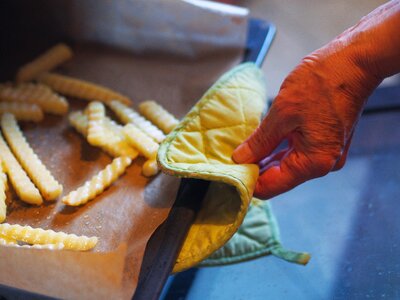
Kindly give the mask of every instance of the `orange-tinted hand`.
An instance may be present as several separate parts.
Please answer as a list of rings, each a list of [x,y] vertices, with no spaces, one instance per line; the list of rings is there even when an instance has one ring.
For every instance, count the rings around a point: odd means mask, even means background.
[[[384,51],[378,51],[383,45],[378,43],[382,34],[389,30],[396,32],[395,26],[399,26],[399,1],[393,1],[379,8],[366,17],[354,27],[348,30],[324,47],[307,56],[289,75],[285,80],[267,115],[255,132],[241,145],[234,151],[233,158],[237,163],[259,163],[261,171],[254,194],[261,198],[267,199],[289,190],[307,180],[325,175],[331,171],[339,169],[344,165],[355,125],[359,118],[366,100],[383,78],[399,70],[400,55],[398,37],[395,45],[388,45]],[[272,153],[287,138],[289,147],[279,152]],[[365,33],[371,30],[371,34],[366,40]],[[397,8],[397,14],[387,10]],[[371,47],[374,43],[374,33],[377,38],[376,45]]]

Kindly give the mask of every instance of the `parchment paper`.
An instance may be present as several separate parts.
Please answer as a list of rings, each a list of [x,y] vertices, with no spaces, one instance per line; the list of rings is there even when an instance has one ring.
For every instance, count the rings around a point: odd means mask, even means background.
[[[98,236],[101,240],[93,252],[84,252],[35,250],[0,247],[0,283],[56,297],[86,299],[127,298],[131,297],[136,286],[145,247],[149,238],[154,231],[166,218],[175,198],[179,180],[175,178],[160,174],[153,179],[147,179],[140,174],[144,160],[140,158],[135,160],[124,176],[93,201],[84,206],[77,208],[64,207],[61,203],[47,203],[39,208],[26,205],[17,199],[11,188],[7,195],[8,213],[7,222],[23,224],[73,233]],[[130,53],[94,45],[74,45],[74,59],[61,68],[58,72],[93,81],[110,87],[131,97],[135,104],[148,99],[156,100],[178,117],[182,117],[216,79],[225,71],[240,61],[241,51],[223,52],[193,60],[188,60],[159,56],[135,56]],[[64,194],[79,186],[112,160],[100,150],[92,147],[76,132],[68,126],[66,119],[47,115],[45,121],[38,124],[22,124],[23,130],[35,151],[54,175],[64,185]],[[87,103],[75,100],[71,102],[72,110],[84,107]]]
[[[72,38],[82,41],[93,41],[108,45],[116,46],[139,53],[145,53],[150,51],[163,52],[176,55],[182,55],[190,57],[196,57],[229,48],[236,49],[241,49],[246,42],[248,9],[217,3],[212,1],[196,0],[127,0],[109,1],[87,0],[83,1],[77,0],[64,0],[65,11],[69,17],[64,22],[66,31]],[[58,0],[56,5],[60,5]]]

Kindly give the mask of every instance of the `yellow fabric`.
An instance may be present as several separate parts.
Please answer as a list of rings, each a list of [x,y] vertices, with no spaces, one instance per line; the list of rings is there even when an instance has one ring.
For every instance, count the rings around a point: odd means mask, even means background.
[[[264,79],[262,73],[254,64],[247,63],[239,66],[224,75],[218,80],[192,109],[172,133],[170,133],[160,147],[158,154],[158,160],[164,172],[177,176],[203,179],[212,181],[197,217],[188,234],[174,267],[174,272],[178,272],[195,265],[210,255],[226,243],[238,229],[242,222],[251,200],[259,171],[258,166],[254,164],[236,165],[231,158],[234,149],[250,135],[258,125],[265,106],[266,93]]]

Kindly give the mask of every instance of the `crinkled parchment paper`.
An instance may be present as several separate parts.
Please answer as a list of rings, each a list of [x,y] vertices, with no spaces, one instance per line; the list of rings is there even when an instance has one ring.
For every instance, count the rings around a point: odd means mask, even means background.
[[[87,299],[100,298],[130,298],[135,289],[146,244],[154,230],[165,220],[174,201],[179,183],[178,179],[161,174],[151,180],[140,175],[144,160],[139,157],[120,179],[102,194],[86,205],[76,208],[66,207],[60,203],[47,203],[40,207],[27,206],[18,199],[11,188],[7,196],[8,213],[7,222],[23,224],[73,233],[99,237],[100,242],[93,252],[84,252],[36,250],[0,247],[0,283],[11,286],[55,297]],[[190,60],[157,55],[136,56],[132,53],[94,45],[77,44],[73,46],[76,54],[73,59],[57,71],[61,73],[96,82],[112,88],[131,97],[136,105],[141,101],[152,99],[158,101],[178,117],[182,117],[219,76],[240,61],[241,54],[239,49],[219,52],[213,55]],[[76,132],[68,126],[66,119],[48,115],[44,122],[37,124],[23,123],[22,128],[33,148],[55,176],[64,185],[64,194],[76,188],[111,161],[109,157],[100,150],[92,147]],[[85,107],[84,101],[71,100],[71,111]]]
[[[191,57],[196,57],[228,48],[241,49],[246,42],[248,9],[220,4],[212,1],[196,0],[129,0],[109,1],[87,0],[83,1],[77,0],[67,0],[64,4],[69,16],[65,23],[67,32],[75,39],[100,42],[104,44],[115,46],[141,53],[158,51]]]

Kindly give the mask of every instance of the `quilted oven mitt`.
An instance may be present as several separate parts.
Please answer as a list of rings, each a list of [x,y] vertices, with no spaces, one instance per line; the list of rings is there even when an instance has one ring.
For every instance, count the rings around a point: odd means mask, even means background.
[[[201,209],[189,231],[174,267],[174,272],[178,272],[198,264],[203,261],[202,265],[214,265],[237,262],[272,253],[290,261],[306,264],[309,259],[309,255],[284,250],[280,245],[276,223],[268,203],[252,198],[259,171],[258,165],[252,164],[235,164],[231,158],[234,149],[251,134],[258,125],[265,106],[266,93],[264,79],[261,71],[253,63],[246,63],[238,66],[222,76],[205,94],[184,118],[174,131],[169,134],[159,148],[158,160],[163,172],[176,176],[202,179],[211,181]]]

